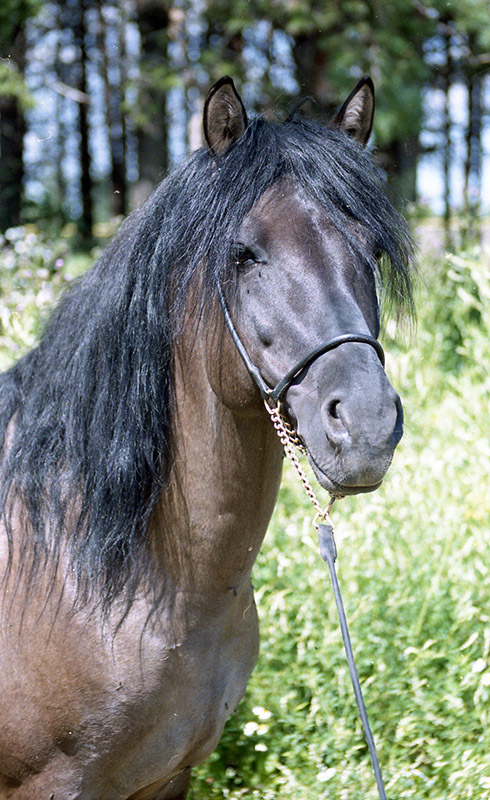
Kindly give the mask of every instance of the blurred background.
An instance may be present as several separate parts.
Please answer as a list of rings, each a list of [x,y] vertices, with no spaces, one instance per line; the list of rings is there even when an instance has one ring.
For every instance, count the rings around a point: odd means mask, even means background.
[[[372,154],[385,169],[394,198],[407,216],[418,246],[420,277],[417,293],[418,325],[411,328],[385,316],[382,333],[389,377],[403,399],[406,431],[384,484],[375,494],[343,499],[334,510],[340,581],[370,719],[390,800],[490,800],[490,242],[488,220],[490,208],[490,5],[486,0],[59,0],[0,0],[0,368],[5,368],[34,344],[58,295],[91,265],[126,213],[141,204],[167,171],[201,143],[201,105],[211,83],[225,73],[233,76],[249,110],[283,119],[303,96],[303,112],[326,120],[365,72],[373,77],[378,95]],[[262,650],[244,700],[228,722],[218,749],[195,773],[188,800],[374,800],[377,795],[353,695],[327,572],[317,550],[311,508],[286,465],[279,501],[253,575],[261,623]]]
[[[248,110],[285,116],[299,97],[312,98],[305,111],[326,120],[363,74],[371,74],[378,92],[374,140],[377,156],[401,199],[443,217],[447,230],[457,213],[457,229],[465,232],[476,225],[481,211],[490,210],[490,127],[488,113],[490,98],[490,14],[487,0],[429,1],[413,0],[233,0],[1,0],[0,17],[0,232],[25,221],[75,222],[81,237],[89,240],[97,223],[127,212],[143,200],[171,166],[202,142],[200,122],[203,98],[214,80],[229,73],[237,82]]]

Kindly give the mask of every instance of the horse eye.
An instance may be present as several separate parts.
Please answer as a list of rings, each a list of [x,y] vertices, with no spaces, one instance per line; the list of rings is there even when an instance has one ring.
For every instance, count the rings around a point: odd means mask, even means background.
[[[237,267],[251,266],[257,263],[258,259],[253,251],[248,247],[244,245],[237,245],[234,251],[233,258],[234,262]]]

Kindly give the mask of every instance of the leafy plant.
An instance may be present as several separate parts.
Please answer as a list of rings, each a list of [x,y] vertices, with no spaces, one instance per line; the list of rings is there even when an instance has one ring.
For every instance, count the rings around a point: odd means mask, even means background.
[[[62,236],[55,240],[50,239],[34,226],[20,226],[8,229],[0,239],[0,369],[6,368],[13,360],[35,344],[40,332],[43,320],[53,305],[62,289],[84,270],[90,262],[90,256],[80,255],[71,250],[69,237]]]

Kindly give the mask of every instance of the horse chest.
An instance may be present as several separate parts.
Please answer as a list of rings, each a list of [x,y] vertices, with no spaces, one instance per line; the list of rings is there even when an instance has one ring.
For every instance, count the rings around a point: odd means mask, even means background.
[[[16,727],[9,704],[0,707],[6,730],[12,731],[5,742],[0,734],[0,753],[11,765],[5,777],[0,769],[0,789],[3,778],[23,785],[25,791],[11,796],[28,800],[50,794],[49,787],[65,786],[65,798],[89,800],[121,800],[155,782],[166,781],[207,757],[217,745],[226,719],[240,700],[256,658],[258,646],[257,623],[252,594],[250,590],[232,604],[229,613],[209,618],[181,633],[177,640],[154,629],[142,635],[140,620],[130,617],[112,641],[102,627],[85,633],[73,620],[57,638],[51,630],[49,650],[37,639],[36,654],[24,644],[10,648],[17,662],[15,677],[1,656],[2,674],[0,686],[10,698],[15,698],[21,724]],[[31,770],[19,772],[18,759],[33,766]],[[56,680],[45,680],[44,675],[51,671],[56,662]],[[43,709],[43,727],[39,727],[39,709]],[[38,762],[42,750],[44,765]],[[25,664],[23,674],[19,667],[21,662]]]
[[[156,641],[147,643],[136,658],[128,659],[125,644],[115,655],[119,670],[125,673],[113,695],[114,736],[110,758],[114,763],[114,775],[111,779],[121,785],[144,785],[165,777],[170,778],[207,757],[217,745],[227,718],[241,698],[256,660],[258,649],[258,627],[251,591],[235,605],[229,614],[190,631],[171,647],[163,647]],[[108,766],[103,758],[97,768],[97,780],[107,780]]]

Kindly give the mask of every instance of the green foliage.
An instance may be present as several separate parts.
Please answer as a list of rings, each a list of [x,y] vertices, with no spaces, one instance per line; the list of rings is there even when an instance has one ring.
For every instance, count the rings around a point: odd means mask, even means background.
[[[27,19],[37,13],[41,7],[41,0],[2,0],[0,7],[0,56],[5,57],[8,53],[9,48],[17,35],[20,28]]]
[[[425,264],[419,299],[419,330],[405,345],[395,320],[386,324],[387,371],[405,402],[406,432],[384,484],[376,494],[345,499],[334,508],[339,574],[363,690],[387,786],[388,797],[440,800],[488,800],[490,794],[490,561],[488,555],[490,448],[488,413],[490,402],[490,281],[488,263],[477,249]],[[261,654],[244,700],[228,722],[218,749],[196,772],[189,800],[237,800],[243,798],[313,800],[373,800],[377,796],[344,656],[327,568],[319,557],[311,509],[292,471],[286,466],[279,502],[253,575],[262,628]],[[62,285],[86,263],[72,257],[66,241],[52,245],[34,230],[15,229],[9,233],[1,255],[0,361],[2,365],[32,343],[39,315]]]
[[[0,4],[0,97],[17,97],[24,109],[32,104],[32,99],[26,89],[22,73],[15,59],[18,55],[16,40],[27,19],[37,13],[41,6],[40,0],[3,0]]]
[[[490,276],[487,264],[477,248],[458,255],[448,254],[444,262],[428,265],[432,275],[426,279],[437,299],[437,303],[431,304],[427,310],[420,345],[425,348],[424,356],[429,356],[436,341],[438,364],[444,372],[455,372],[471,364],[477,372],[480,366],[480,379],[485,381],[485,356],[488,339],[488,332],[486,312],[490,303]]]
[[[32,100],[25,86],[23,78],[15,66],[8,61],[7,63],[0,63],[0,95],[3,97],[15,97],[19,99],[21,105],[24,109],[32,105]]]
[[[77,254],[71,251],[68,237],[61,236],[57,241],[48,240],[35,226],[21,226],[7,230],[4,236],[0,236],[0,369],[5,369],[16,358],[35,344],[40,332],[43,320],[53,305],[61,290],[86,268],[89,260],[87,256]],[[66,234],[74,232],[67,229]]]
[[[436,32],[435,22],[418,14],[411,0],[397,0],[388,4],[374,3],[369,0],[352,0],[340,3],[321,3],[316,0],[291,0],[287,3],[268,3],[265,11],[261,2],[241,2],[237,5],[236,0],[208,0],[205,15],[220,32],[223,43],[232,36],[253,37],[259,19],[270,26],[270,37],[275,30],[288,35],[292,50],[293,60],[298,61],[297,46],[307,43],[309,64],[302,62],[302,72],[310,74],[311,86],[299,86],[299,93],[314,93],[318,87],[327,87],[334,106],[352,91],[355,78],[366,72],[374,77],[379,101],[375,121],[376,142],[379,147],[387,147],[394,141],[418,136],[421,126],[421,88],[430,77],[430,70],[423,57],[423,43]],[[221,71],[221,60],[226,57],[221,46],[210,52],[204,51],[206,64],[216,75]],[[239,46],[233,74],[239,73],[243,50]],[[315,100],[323,102],[325,97],[315,95]]]

